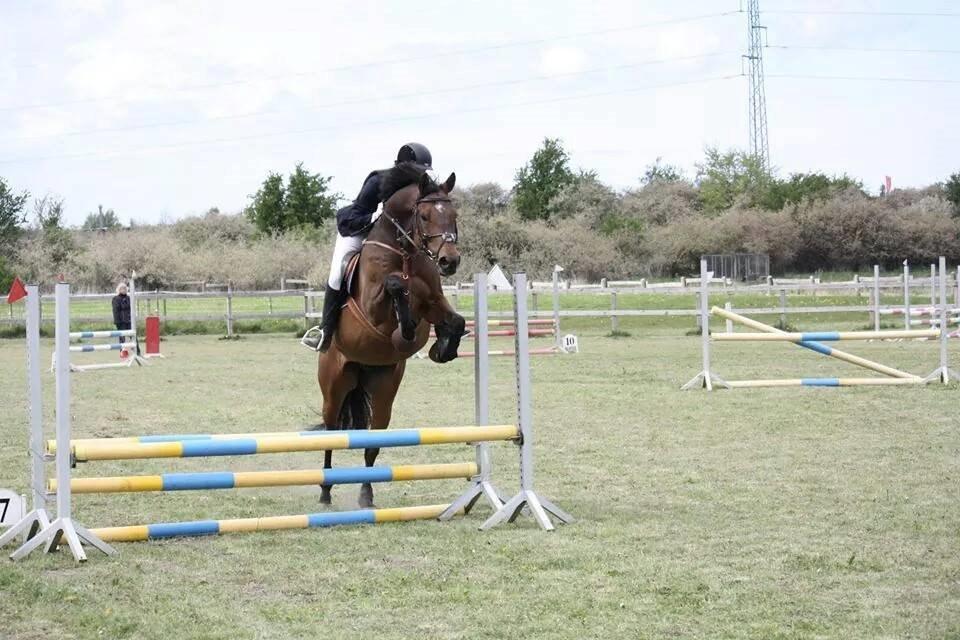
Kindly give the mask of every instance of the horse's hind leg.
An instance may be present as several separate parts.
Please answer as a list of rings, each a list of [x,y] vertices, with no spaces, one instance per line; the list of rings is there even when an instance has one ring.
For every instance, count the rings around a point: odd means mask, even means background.
[[[359,381],[359,369],[356,365],[349,363],[339,364],[340,360],[332,349],[319,358],[318,380],[323,398],[322,420],[326,430],[335,430],[350,427],[341,423],[340,417],[347,395],[356,388]],[[321,484],[321,492],[320,503],[329,505],[332,501],[331,490],[331,485]],[[332,468],[332,451],[327,449],[324,453],[324,469]]]
[[[370,399],[371,416],[370,423],[370,429],[386,429],[389,425],[392,415],[392,407],[402,380],[405,368],[405,360],[396,365],[364,371],[363,385],[367,392]],[[373,491],[371,483],[362,483],[359,498],[359,505],[363,508],[374,508]],[[365,467],[372,467],[375,463],[381,448],[367,448],[364,452]]]

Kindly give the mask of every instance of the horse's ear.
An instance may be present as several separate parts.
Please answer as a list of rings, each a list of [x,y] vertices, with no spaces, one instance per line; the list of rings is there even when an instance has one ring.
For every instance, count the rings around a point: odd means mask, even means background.
[[[432,180],[428,173],[424,172],[421,176],[419,183],[419,190],[421,197],[427,195],[432,184]]]
[[[441,186],[441,190],[448,195],[454,188],[456,180],[456,175],[452,172],[447,179]]]

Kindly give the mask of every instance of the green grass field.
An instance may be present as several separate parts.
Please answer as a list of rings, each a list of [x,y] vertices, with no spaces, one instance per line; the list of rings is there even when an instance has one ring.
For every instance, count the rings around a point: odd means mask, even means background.
[[[960,638],[960,437],[956,386],[680,392],[678,387],[700,369],[698,338],[684,335],[693,325],[689,319],[620,322],[630,337],[609,338],[609,321],[578,320],[582,354],[533,358],[537,488],[579,519],[553,533],[542,532],[527,518],[484,534],[476,530],[487,510],[450,523],[423,522],[120,544],[116,559],[95,555],[80,568],[66,554],[0,563],[0,638],[238,639],[269,638]],[[76,437],[182,433],[294,430],[319,420],[314,358],[289,335],[275,334],[222,342],[211,336],[174,336],[163,342],[168,358],[144,368],[74,375],[73,422]],[[317,487],[74,497],[76,517],[90,527],[181,520],[319,512]],[[444,366],[413,360],[396,406],[393,426],[462,425],[473,421],[472,363],[459,360]],[[0,486],[27,491],[25,368],[23,340],[0,340]],[[786,344],[716,344],[714,370],[730,379],[870,374]],[[137,475],[168,471],[293,469],[321,466],[320,455],[298,454],[230,458],[81,464],[76,475]],[[927,373],[936,363],[935,343],[850,343],[846,350],[918,373]],[[456,497],[463,483],[447,480],[376,485],[377,506],[432,504]],[[469,447],[384,449],[381,464],[472,460]],[[492,420],[514,420],[512,360],[494,359]],[[495,477],[505,493],[517,486],[516,447],[495,444]],[[335,508],[354,508],[357,486],[334,487]],[[336,466],[362,465],[361,451],[335,453]],[[53,377],[45,373],[47,418],[52,419]],[[790,319],[802,329],[831,328],[799,316]],[[835,328],[866,325],[862,315]]]

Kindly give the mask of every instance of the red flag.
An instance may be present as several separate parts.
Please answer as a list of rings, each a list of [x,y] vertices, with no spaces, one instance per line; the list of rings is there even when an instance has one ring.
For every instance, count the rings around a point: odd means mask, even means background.
[[[27,292],[22,282],[19,277],[15,277],[7,297],[7,303],[11,304],[27,296]]]

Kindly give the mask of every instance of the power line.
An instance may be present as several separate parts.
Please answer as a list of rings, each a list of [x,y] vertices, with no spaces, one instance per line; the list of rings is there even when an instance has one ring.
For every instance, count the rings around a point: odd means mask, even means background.
[[[253,84],[260,82],[308,77],[329,73],[355,70],[423,61],[434,61],[440,58],[460,57],[480,53],[595,36],[612,34],[672,25],[723,17],[740,13],[739,11],[727,11],[716,13],[695,15],[685,17],[589,31],[578,32],[542,38],[511,41],[499,44],[388,60],[383,60],[324,68],[317,70],[279,74],[211,83],[204,83],[171,88],[161,86],[145,87],[144,90],[157,90],[176,93],[207,90],[235,86]],[[101,97],[65,101],[22,105],[0,105],[0,112],[108,102],[131,102],[137,99],[124,99],[113,97]]]
[[[683,62],[731,55],[737,52],[731,50],[696,55],[654,59],[598,68],[554,74],[544,74],[522,78],[416,91],[398,94],[357,98],[311,106],[310,111],[369,103],[373,99],[383,101],[448,94],[488,88],[520,85],[537,82],[631,69],[675,62]],[[291,112],[288,110],[265,110],[239,114],[235,114],[198,119],[191,119],[72,131],[56,134],[21,137],[16,140],[27,140],[69,137],[94,134],[119,132],[135,130],[208,123],[213,122],[258,117],[266,115],[278,115]]]
[[[279,131],[230,137],[225,137],[144,147],[137,149],[123,149],[107,151],[94,151],[44,156],[29,156],[16,158],[0,159],[0,164],[23,162],[125,155],[155,151],[162,151],[249,141],[294,135],[304,135],[330,131],[340,131],[351,127],[375,125],[443,117],[453,115],[473,114],[522,107],[549,104],[604,97],[629,95],[657,89],[696,85],[739,78],[742,74],[727,75],[700,78],[691,80],[642,86],[631,89],[578,94],[480,107],[476,107],[374,120],[360,121],[294,130]]]
[[[909,77],[856,76],[833,76],[802,74],[766,74],[770,78],[802,79],[823,80],[854,81],[869,81],[899,83],[940,84],[960,84],[960,79],[913,78]]]
[[[950,12],[909,12],[875,11],[837,10],[805,10],[775,9],[773,10],[763,10],[765,14],[821,15],[852,16],[900,17],[960,17],[960,13]]]
[[[771,45],[767,44],[765,48],[784,50],[811,50],[834,51],[868,52],[873,53],[905,53],[928,54],[960,54],[960,49],[937,49],[903,48],[865,47],[829,46],[799,45]]]

